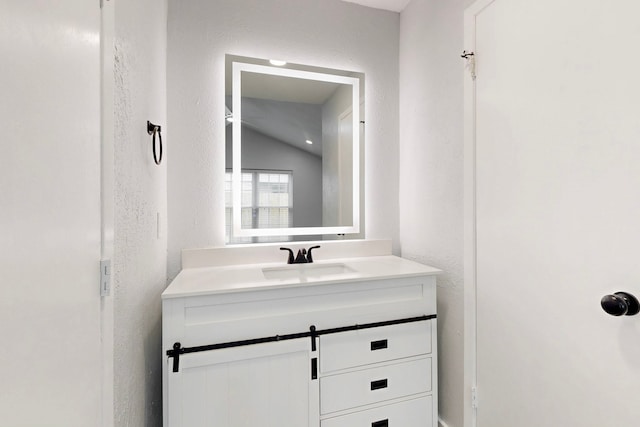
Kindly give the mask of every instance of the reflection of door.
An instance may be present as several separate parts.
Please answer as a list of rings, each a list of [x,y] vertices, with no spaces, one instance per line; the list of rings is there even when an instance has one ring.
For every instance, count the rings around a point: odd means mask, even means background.
[[[640,316],[613,318],[600,309],[600,297],[621,289],[640,296],[640,135],[638,70],[640,57],[631,54],[640,44],[640,27],[637,23],[637,1],[606,3],[596,0],[479,0],[486,8],[475,7],[477,17],[467,21],[466,34],[475,37],[475,44],[466,44],[467,50],[474,50],[477,63],[475,145],[477,348],[477,427],[606,426],[639,426],[638,386],[640,379]]]
[[[338,184],[339,197],[338,220],[337,224],[343,226],[353,224],[353,118],[352,109],[350,108],[339,116],[338,170]]]
[[[67,0],[63,7],[53,7],[49,2],[24,0],[2,2],[0,6],[0,50],[3,59],[0,68],[0,117],[2,123],[2,153],[0,161],[0,269],[2,276],[0,288],[0,333],[3,349],[0,358],[0,426],[101,426],[101,408],[101,358],[99,272],[100,248],[100,10],[98,1]]]

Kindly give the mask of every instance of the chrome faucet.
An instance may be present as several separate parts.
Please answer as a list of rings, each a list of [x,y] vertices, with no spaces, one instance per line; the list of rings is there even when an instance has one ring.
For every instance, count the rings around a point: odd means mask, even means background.
[[[280,250],[287,250],[289,253],[287,263],[290,264],[313,263],[312,252],[313,248],[314,249],[320,248],[320,246],[313,246],[308,249],[308,251],[304,248],[299,250],[295,258],[294,259],[293,250],[289,248],[281,247]]]

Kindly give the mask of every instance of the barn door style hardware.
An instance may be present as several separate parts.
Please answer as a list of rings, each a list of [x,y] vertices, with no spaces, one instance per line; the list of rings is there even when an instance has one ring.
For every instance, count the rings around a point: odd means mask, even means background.
[[[311,351],[314,352],[317,350],[316,343],[316,339],[318,336],[318,334],[315,325],[311,325],[310,328],[311,347]]]
[[[387,326],[423,321],[438,318],[435,314],[379,322],[353,325],[335,328],[321,330],[317,330],[315,326],[310,326],[309,331],[296,333],[229,342],[214,344],[192,347],[182,347],[181,343],[177,342],[174,344],[172,349],[166,351],[167,356],[173,358],[173,372],[179,372],[179,359],[181,355],[192,353],[258,344],[288,340],[302,338],[311,338],[311,351],[316,352],[316,338],[322,335]],[[387,345],[385,340],[384,345]]]
[[[460,57],[467,61],[466,67],[469,69],[472,79],[475,80],[476,78],[476,68],[475,53],[473,52],[468,52],[464,49]]]

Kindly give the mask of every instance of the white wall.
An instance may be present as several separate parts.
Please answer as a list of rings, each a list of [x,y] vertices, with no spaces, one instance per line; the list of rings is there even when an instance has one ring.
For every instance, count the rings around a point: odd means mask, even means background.
[[[224,245],[224,133],[225,53],[263,58],[281,58],[292,62],[365,73],[367,115],[365,153],[366,194],[365,219],[367,238],[391,238],[398,243],[398,108],[398,14],[364,7],[335,0],[222,0],[213,2],[204,0],[169,0],[168,51],[168,113],[173,137],[167,149],[169,159],[168,182],[169,214],[169,277],[175,276],[180,271],[180,251],[184,248]]]
[[[439,376],[440,416],[451,427],[462,427],[464,398],[463,381],[463,125],[463,63],[459,56],[463,49],[463,10],[472,0],[412,0],[401,14],[400,41],[400,159],[399,179],[400,199],[400,240],[402,256],[440,268],[446,273],[438,277]]]
[[[115,5],[115,219],[114,289],[113,294],[115,310],[114,316],[115,426],[160,426],[162,421],[161,370],[161,312],[160,295],[166,285],[167,222],[166,217],[166,167],[170,161],[166,148],[172,141],[166,117],[166,0],[118,0]],[[151,138],[146,132],[146,120],[161,125],[165,147],[165,158],[160,166],[155,165],[152,154]],[[160,216],[158,229],[158,212]]]

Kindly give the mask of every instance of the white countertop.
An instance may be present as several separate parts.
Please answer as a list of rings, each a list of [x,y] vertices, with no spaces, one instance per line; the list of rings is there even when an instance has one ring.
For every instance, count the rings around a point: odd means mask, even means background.
[[[182,270],[162,294],[163,299],[194,296],[292,287],[321,285],[342,282],[355,282],[374,279],[390,279],[440,274],[441,270],[395,256],[375,256],[334,259],[323,261],[316,261],[312,264],[298,264],[288,265],[282,262],[274,263],[251,264],[216,267],[187,268]],[[348,272],[323,275],[269,279],[264,276],[263,269],[277,269],[282,271],[299,268],[304,269],[306,265],[312,268],[326,266],[343,265],[347,267]]]

